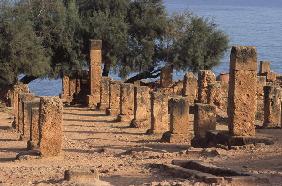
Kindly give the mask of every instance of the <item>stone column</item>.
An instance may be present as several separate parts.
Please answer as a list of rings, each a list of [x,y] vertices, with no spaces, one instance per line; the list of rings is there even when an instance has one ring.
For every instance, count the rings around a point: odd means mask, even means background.
[[[256,94],[257,88],[257,55],[256,48],[252,47],[236,46],[237,47],[232,47],[230,59],[230,72],[229,89],[228,108],[229,126],[229,130],[231,135],[240,136],[255,136],[255,118],[257,107],[257,98]]]
[[[208,85],[216,82],[216,77],[214,73],[212,71],[208,70],[201,70],[198,75],[198,101],[201,103],[207,104],[208,102]]]
[[[189,72],[185,74],[183,84],[183,96],[186,96],[188,100],[190,105],[193,105],[195,100],[197,99],[198,85],[197,79],[193,73],[191,72]]]
[[[149,129],[150,127],[150,88],[145,86],[137,86],[135,87],[134,88],[134,118],[131,123],[131,127],[138,128],[144,128]]]
[[[134,85],[129,83],[123,83],[121,84],[120,93],[120,113],[118,117],[118,121],[126,122],[131,121],[134,117]]]
[[[70,89],[70,80],[69,76],[64,75],[62,79],[62,86],[63,90],[61,95],[61,99],[68,101],[66,100],[70,99],[67,97],[69,97]]]
[[[62,124],[63,120],[63,105],[61,101],[58,97],[41,97],[40,102],[39,128],[39,144],[38,142],[40,152],[42,156],[58,156],[61,151],[62,142],[63,138]]]
[[[33,98],[32,100],[26,101],[23,102],[23,133],[21,137],[22,139],[26,140],[30,140],[31,124],[31,111],[33,107],[39,108],[40,103],[40,99],[38,98]]]
[[[174,97],[169,100],[170,124],[169,122],[169,126],[170,128],[169,132],[164,133],[162,138],[162,142],[163,141],[171,143],[187,143],[191,144],[192,136],[191,131],[190,133],[191,127],[189,123],[189,102],[186,98],[179,96],[178,97]]]
[[[216,130],[216,107],[212,105],[208,104],[195,103],[195,107],[194,126],[194,130],[195,138],[200,139],[202,139],[206,137],[206,132],[208,132],[210,130]]]
[[[120,112],[120,87],[121,81],[111,81],[110,84],[110,90],[109,103],[109,107],[106,111],[106,114],[109,115],[118,115]]]
[[[259,71],[259,75],[266,75],[266,74],[271,72],[270,66],[270,62],[268,61],[260,61]]]
[[[264,86],[266,86],[266,77],[264,76],[257,76],[257,105],[256,120],[262,121],[263,123],[264,117]]]
[[[167,95],[162,93],[163,92],[152,92],[151,95],[151,128],[148,132],[148,133],[159,134],[163,133],[170,130],[169,129],[168,104],[168,97]]]
[[[88,95],[88,106],[91,107],[96,107],[97,105],[100,101],[100,90],[102,75],[102,71],[101,67],[102,61],[102,41],[100,40],[91,40],[90,43],[90,70],[89,68],[90,74],[90,95]]]
[[[30,139],[27,144],[27,148],[30,150],[38,148],[39,138],[39,115],[40,111],[39,108],[34,107],[32,108],[31,109],[31,124],[30,135]]]
[[[263,123],[264,128],[277,128],[277,127],[281,128],[282,126],[282,120],[281,116],[282,112],[281,110],[282,104],[281,105],[282,99],[282,89],[281,87],[271,86],[265,86],[264,89],[264,125]]]
[[[165,66],[167,67],[162,68],[160,76],[160,83],[162,88],[166,88],[170,86],[173,82],[173,68],[170,64],[170,66]]]
[[[101,85],[100,96],[100,101],[99,106],[98,106],[100,110],[104,110],[108,108],[109,104],[110,87],[110,83],[111,79],[110,77],[102,77]]]
[[[18,125],[18,131],[21,135],[21,139],[24,140],[25,140],[24,136],[25,136],[24,132],[25,128],[25,124],[28,124],[28,117],[25,118],[24,115],[24,110],[25,110],[24,106],[24,102],[30,101],[34,98],[34,94],[30,93],[21,93],[20,95],[19,93],[18,106],[18,123],[17,121]]]

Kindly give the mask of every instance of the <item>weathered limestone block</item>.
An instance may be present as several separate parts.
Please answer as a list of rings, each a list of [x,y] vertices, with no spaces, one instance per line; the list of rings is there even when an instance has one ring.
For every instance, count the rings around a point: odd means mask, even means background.
[[[162,137],[162,141],[165,141],[171,143],[187,143],[191,144],[192,136],[191,132],[189,131],[190,127],[189,124],[189,100],[184,97],[178,96],[180,97],[174,97],[169,100],[169,101],[170,123],[170,125],[169,123],[170,128],[169,132],[164,133]]]
[[[134,84],[126,83],[122,83],[120,89],[120,113],[118,117],[118,121],[125,121],[123,122],[131,121],[134,117]]]
[[[101,86],[100,94],[100,98],[99,109],[104,110],[108,108],[109,104],[110,88],[110,84],[111,78],[107,77],[102,77]]]
[[[149,129],[150,127],[150,88],[146,86],[135,86],[134,89],[134,118],[132,121],[130,126],[134,128],[144,128]]]
[[[170,130],[169,129],[168,104],[168,97],[167,95],[162,93],[163,92],[152,92],[151,95],[151,128],[149,132],[150,133],[156,134],[159,133],[163,133]]]
[[[210,70],[201,70],[198,75],[198,100],[200,103],[204,103],[207,104],[208,102],[208,85],[216,82],[216,77],[214,73]]]
[[[257,98],[256,94],[257,90],[257,53],[255,47],[249,47],[237,46],[232,48],[230,59],[230,72],[229,89],[228,108],[229,126],[229,130],[231,135],[240,136],[255,136],[255,118],[257,107]]]
[[[160,76],[160,81],[161,87],[166,88],[170,86],[171,84],[172,86],[173,80],[173,67],[171,66],[167,66],[163,68],[162,68]]]
[[[270,63],[269,61],[260,61],[259,71],[259,75],[266,75],[266,74],[271,72]]]
[[[264,86],[266,86],[266,77],[264,76],[257,76],[257,107],[256,120],[263,121],[264,119]]]
[[[88,106],[91,107],[97,107],[97,105],[100,101],[100,91],[102,75],[102,71],[101,67],[102,63],[102,50],[101,52],[102,46],[102,41],[100,40],[91,40],[90,43],[90,70],[89,68],[90,74],[90,94],[88,97]]]
[[[212,105],[208,104],[206,104],[196,103],[195,106],[194,126],[194,133],[196,138],[205,138],[206,136],[206,132],[208,132],[210,130],[215,130],[216,128],[216,107]]]
[[[191,72],[189,72],[185,74],[183,84],[183,96],[186,96],[189,101],[189,104],[192,105],[195,103],[193,102],[197,99],[198,87],[198,81],[194,74]]]
[[[219,107],[221,106],[221,102],[224,101],[220,98],[222,97],[221,94],[221,84],[218,82],[216,82],[208,85],[207,96],[207,104],[211,104],[216,106]]]
[[[29,122],[28,121],[27,117],[25,120],[24,115],[24,102],[30,101],[34,98],[34,94],[30,93],[21,93],[20,95],[19,93],[18,106],[18,118],[17,127],[15,127],[19,130],[18,131],[21,135],[22,138],[24,136],[24,128],[25,128],[24,124]],[[25,140],[24,139],[24,138],[21,139]]]
[[[23,132],[21,138],[25,140],[30,140],[31,126],[31,111],[33,107],[39,108],[40,103],[40,99],[38,98],[33,98],[32,100],[26,101],[23,102]]]
[[[59,155],[59,154],[61,150],[63,135],[62,127],[63,117],[62,119],[63,113],[63,105],[61,101],[58,97],[41,97],[40,102],[39,128],[39,144],[38,142],[40,152],[42,156],[54,156]]]
[[[62,79],[62,86],[63,90],[61,96],[60,95],[61,99],[62,99],[66,101],[69,99],[70,93],[70,80],[69,76],[64,75]]]
[[[119,81],[111,81],[110,84],[110,91],[109,102],[109,106],[107,110],[106,111],[107,115],[118,115],[120,112],[120,84],[123,82]]]
[[[282,103],[281,105],[282,99],[282,89],[281,87],[273,86],[265,86],[264,89],[264,125],[262,125],[266,128],[273,128],[277,127],[281,128],[282,126],[282,115]]]

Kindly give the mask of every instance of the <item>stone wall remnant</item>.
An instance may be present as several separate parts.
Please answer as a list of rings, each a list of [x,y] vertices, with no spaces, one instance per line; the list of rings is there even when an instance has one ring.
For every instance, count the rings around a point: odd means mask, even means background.
[[[257,90],[257,52],[255,47],[236,46],[232,47],[230,59],[230,72],[229,89],[228,106],[229,128],[231,135],[238,136],[255,136],[255,118],[257,107],[257,98],[256,94]]]

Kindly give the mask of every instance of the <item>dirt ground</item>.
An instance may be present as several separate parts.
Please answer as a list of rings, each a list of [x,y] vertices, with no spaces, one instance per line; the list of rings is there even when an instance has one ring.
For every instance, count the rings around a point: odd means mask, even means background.
[[[198,153],[184,144],[168,144],[157,142],[162,137],[158,135],[145,135],[145,130],[128,128],[129,123],[117,123],[113,121],[115,118],[106,115],[101,111],[94,111],[86,108],[72,107],[67,107],[64,111],[64,138],[63,151],[60,157],[52,158],[33,159],[23,160],[15,160],[16,154],[26,149],[26,142],[18,140],[20,136],[11,129],[12,116],[3,112],[0,113],[0,185],[69,185],[71,184],[63,180],[65,170],[76,168],[95,169],[99,171],[101,180],[108,182],[112,185],[120,186],[139,185],[205,185],[194,180],[187,180],[175,178],[158,168],[157,164],[170,163],[174,159],[202,160],[217,165],[230,168],[241,171],[251,173],[262,178],[268,178],[272,185],[282,185],[282,130],[278,129],[260,130],[257,131],[259,135],[271,137],[275,138],[275,144],[271,146],[252,146],[237,150],[225,150],[220,148],[212,149],[204,149],[203,152]]]

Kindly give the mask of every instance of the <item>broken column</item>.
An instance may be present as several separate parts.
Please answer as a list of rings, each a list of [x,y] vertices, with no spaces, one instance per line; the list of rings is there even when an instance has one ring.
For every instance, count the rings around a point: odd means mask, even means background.
[[[144,128],[149,129],[150,127],[150,88],[145,86],[135,86],[134,89],[134,118],[131,123],[131,127],[138,128]]]
[[[24,140],[25,140],[24,136],[27,135],[24,131],[25,131],[25,125],[28,125],[28,117],[24,117],[24,110],[25,112],[24,106],[24,102],[30,101],[34,98],[34,94],[30,93],[21,93],[20,95],[19,93],[18,106],[18,116],[17,127],[18,131],[21,135],[21,139]]]
[[[260,61],[259,71],[259,75],[266,75],[266,74],[271,72],[270,66],[270,62],[268,61]]]
[[[90,73],[90,95],[88,95],[88,106],[91,107],[97,107],[97,105],[100,101],[100,90],[102,74],[101,63],[102,65],[102,41],[100,40],[91,40],[90,43],[90,65],[89,69]]]
[[[264,89],[264,122],[263,127],[266,128],[277,128],[277,127],[281,128],[282,126],[282,120],[281,116],[282,112],[281,110],[282,104],[281,105],[282,99],[282,88],[278,86],[265,86]]]
[[[163,133],[170,130],[169,129],[168,104],[168,96],[160,91],[156,92],[152,92],[151,95],[151,129],[149,129],[148,133],[158,134]]]
[[[252,47],[236,46],[237,47],[232,47],[230,59],[230,72],[229,89],[228,106],[229,128],[230,134],[236,136],[255,136],[255,118],[257,107],[257,98],[256,94],[257,88],[257,55],[256,48]]]
[[[133,119],[134,115],[134,85],[129,83],[122,83],[120,89],[120,113],[118,117],[118,121],[123,121],[125,122],[130,121]]]
[[[198,85],[198,81],[194,74],[191,72],[189,72],[185,74],[183,84],[183,96],[186,96],[188,100],[190,105],[193,105],[195,100],[197,99]]]
[[[201,70],[198,75],[198,101],[201,103],[207,104],[208,102],[208,85],[216,82],[216,77],[214,73],[210,70]]]
[[[179,96],[178,97],[174,97],[169,100],[169,109],[170,115],[169,130],[170,131],[163,134],[162,141],[168,142],[171,143],[191,143],[192,135],[190,131],[189,116],[189,103],[187,99],[183,97]]]
[[[38,148],[39,138],[39,116],[40,112],[39,108],[35,107],[32,107],[31,110],[31,119],[30,123],[31,121],[30,135],[30,139],[27,144],[27,148],[30,150]]]
[[[198,139],[202,139],[206,137],[206,133],[211,130],[215,130],[216,128],[216,107],[213,105],[208,104],[196,103],[195,106],[194,125],[194,130],[195,138]]]
[[[62,127],[63,117],[62,119],[63,113],[63,105],[59,97],[41,97],[40,100],[40,105],[39,126],[39,140],[38,147],[40,151],[42,156],[54,156],[59,155],[59,154],[61,150],[63,134]]]
[[[266,86],[266,77],[264,76],[257,76],[257,105],[256,120],[263,121],[264,119],[264,86]]]
[[[62,93],[60,96],[61,98],[62,99],[67,102],[67,99],[68,101],[70,94],[69,96],[70,90],[70,80],[69,76],[64,75],[62,79],[62,90],[63,88]]]
[[[110,84],[110,91],[109,102],[109,106],[106,111],[106,114],[109,115],[118,115],[120,112],[120,87],[121,81],[111,81]]]
[[[166,88],[170,86],[173,82],[173,68],[170,64],[169,66],[166,66],[161,69],[160,80],[160,84],[162,88]]]
[[[107,77],[102,77],[101,85],[100,96],[100,101],[99,106],[98,106],[100,110],[104,110],[108,108],[109,104],[110,87],[110,84],[111,78]]]

